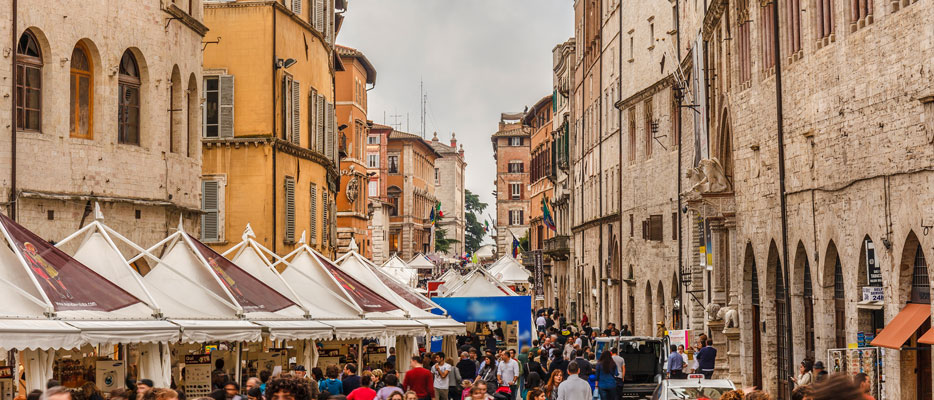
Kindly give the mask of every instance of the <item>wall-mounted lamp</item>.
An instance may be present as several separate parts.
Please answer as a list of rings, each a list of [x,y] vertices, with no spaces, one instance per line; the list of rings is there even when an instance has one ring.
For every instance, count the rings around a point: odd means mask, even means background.
[[[286,69],[291,67],[292,66],[298,62],[296,60],[292,58],[284,59],[278,58],[275,63],[275,67],[278,69],[286,68]]]

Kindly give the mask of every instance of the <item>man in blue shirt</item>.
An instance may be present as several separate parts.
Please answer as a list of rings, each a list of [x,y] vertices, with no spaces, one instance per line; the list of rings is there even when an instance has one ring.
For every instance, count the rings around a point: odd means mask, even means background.
[[[684,367],[682,358],[678,352],[676,345],[670,345],[670,353],[668,357],[667,368],[669,376],[669,379],[684,379],[685,377],[683,370]]]
[[[713,339],[707,339],[706,346],[702,348],[698,351],[696,356],[699,370],[705,377],[707,379],[711,378],[715,368],[715,362],[717,353],[716,349],[712,347],[713,343]]]

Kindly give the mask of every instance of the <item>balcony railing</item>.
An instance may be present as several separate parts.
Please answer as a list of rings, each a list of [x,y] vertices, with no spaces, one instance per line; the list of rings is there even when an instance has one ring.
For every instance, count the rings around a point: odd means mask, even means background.
[[[570,237],[565,235],[559,235],[544,241],[544,253],[557,260],[564,260],[569,256],[570,250]]]

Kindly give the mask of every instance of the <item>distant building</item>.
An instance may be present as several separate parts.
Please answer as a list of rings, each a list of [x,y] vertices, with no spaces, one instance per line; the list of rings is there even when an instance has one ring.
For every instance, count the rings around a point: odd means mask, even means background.
[[[0,64],[0,79],[3,83],[0,118],[3,138],[0,142],[0,204],[4,212],[46,240],[59,241],[93,220],[94,203],[99,202],[108,224],[132,240],[146,246],[154,244],[178,225],[180,216],[187,230],[197,235],[201,217],[201,146],[199,134],[202,123],[200,109],[202,45],[208,30],[203,21],[201,2],[131,2],[84,2],[70,6],[41,2],[20,2],[15,9],[10,1],[3,1],[0,12],[5,34],[0,41],[4,62]]]
[[[376,71],[363,53],[358,50],[338,45],[335,49],[343,65],[343,71],[337,71],[335,80],[337,124],[339,129],[340,179],[341,190],[337,197],[337,253],[340,255],[348,251],[352,238],[358,244],[360,253],[366,257],[371,257],[371,245],[367,229],[367,170],[365,157],[368,138],[367,109],[367,85],[375,85]]]
[[[434,181],[435,192],[444,215],[438,227],[445,230],[446,238],[456,240],[446,254],[452,257],[461,256],[465,251],[465,229],[466,225],[465,212],[465,173],[466,163],[464,157],[463,144],[459,150],[455,134],[451,133],[450,146],[440,142],[436,132],[430,145],[442,156],[435,161]]]
[[[367,191],[369,213],[368,228],[371,247],[371,261],[381,264],[390,259],[389,244],[389,221],[392,205],[388,201],[387,193],[388,171],[388,148],[389,136],[393,129],[388,126],[377,124],[370,124],[366,145]]]
[[[494,182],[496,189],[496,236],[497,254],[511,254],[513,240],[523,237],[528,232],[529,210],[529,179],[528,166],[530,159],[530,142],[531,128],[522,124],[522,120],[527,114],[523,112],[515,114],[502,113],[498,131],[491,136],[496,164],[496,177]]]
[[[531,128],[532,132],[530,139],[531,152],[529,170],[530,193],[529,248],[529,252],[544,252],[544,245],[546,240],[554,237],[555,232],[551,230],[545,220],[544,209],[546,203],[549,210],[553,208],[551,204],[552,193],[554,188],[552,120],[553,114],[553,95],[549,94],[538,101],[524,118],[523,123]],[[543,282],[543,289],[548,292],[552,292],[551,275],[552,259],[546,254],[542,254],[543,268],[548,274],[547,282]],[[523,262],[530,268],[535,266],[533,257],[523,257]],[[536,305],[553,306],[552,302],[553,296],[543,302]],[[550,218],[549,223],[553,222],[553,213],[550,212]]]
[[[389,254],[398,254],[403,260],[410,260],[417,253],[427,254],[433,252],[431,245],[431,224],[429,218],[432,209],[437,203],[434,181],[435,162],[440,156],[427,141],[416,135],[393,130],[388,136],[386,165],[387,179],[386,199],[390,205]]]

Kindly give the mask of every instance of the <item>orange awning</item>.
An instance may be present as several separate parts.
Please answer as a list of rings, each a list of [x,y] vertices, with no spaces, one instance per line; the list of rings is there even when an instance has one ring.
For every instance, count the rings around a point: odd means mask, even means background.
[[[919,343],[930,344],[934,344],[934,329],[929,329],[925,334],[921,336],[918,340]]]
[[[896,315],[870,344],[876,346],[896,349],[900,349],[905,342],[927,319],[931,318],[931,306],[927,304],[913,304],[909,303]]]

